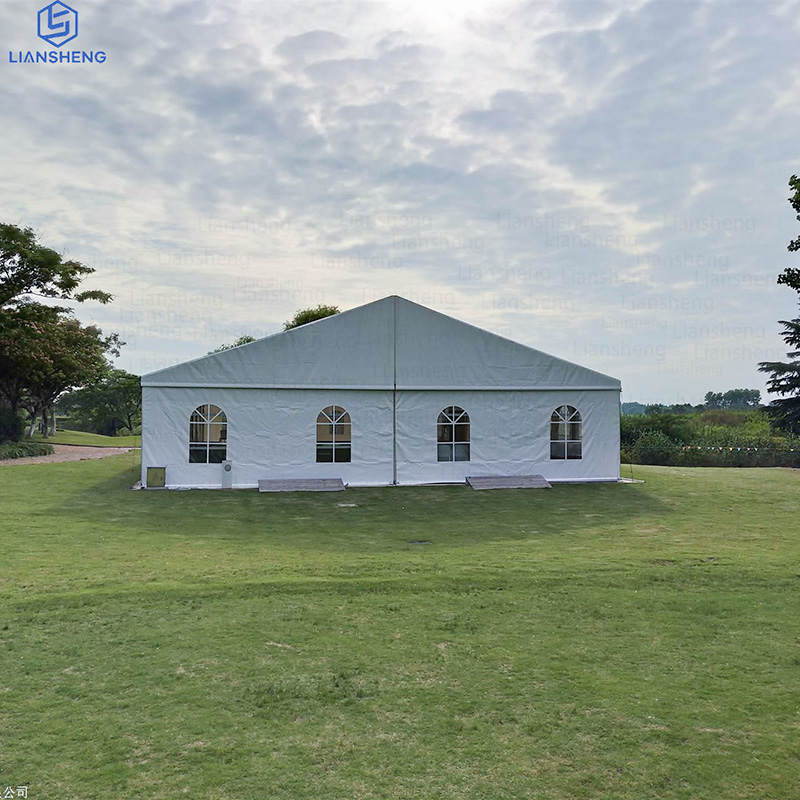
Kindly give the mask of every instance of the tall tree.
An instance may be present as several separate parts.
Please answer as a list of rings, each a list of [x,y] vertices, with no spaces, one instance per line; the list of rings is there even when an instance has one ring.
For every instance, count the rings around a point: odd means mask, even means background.
[[[0,396],[6,399],[15,415],[20,408],[26,408],[33,416],[49,413],[58,394],[94,377],[104,366],[106,352],[117,352],[121,343],[116,335],[105,336],[94,326],[82,327],[71,315],[71,309],[52,303],[42,303],[40,299],[82,302],[89,299],[107,303],[113,298],[109,293],[98,290],[80,290],[82,281],[96,270],[77,261],[64,259],[59,253],[41,244],[33,230],[10,224],[0,224]]]
[[[66,260],[57,252],[40,244],[34,231],[30,228],[21,228],[15,225],[2,223],[0,227],[0,309],[31,301],[31,297],[50,298],[82,302],[89,299],[107,303],[111,301],[113,295],[99,290],[78,290],[83,279],[94,273],[94,269],[74,260]]]
[[[321,304],[316,307],[298,310],[295,314],[292,319],[284,323],[284,331],[289,330],[320,319],[340,313],[339,307]]]
[[[54,405],[59,396],[67,391],[97,380],[109,366],[105,356],[110,353],[118,356],[120,343],[116,333],[105,337],[97,326],[82,326],[77,319],[62,315],[55,321],[49,322],[35,335],[35,345],[28,353],[25,394],[22,402],[31,417],[31,434],[35,428],[36,420],[40,415],[46,435],[54,431]]]
[[[723,393],[719,392],[707,392],[704,399],[704,405],[708,409],[743,410],[755,409],[759,407],[761,402],[761,394],[759,390],[753,389],[732,389]]]
[[[767,384],[770,393],[780,395],[777,399],[773,400],[768,409],[778,425],[795,433],[800,433],[800,317],[790,320],[778,320],[783,328],[782,336],[790,349],[787,353],[788,362],[760,362],[759,371],[772,375]],[[786,285],[800,293],[800,269],[787,266],[778,278],[778,283]],[[794,174],[788,182],[794,193],[788,200],[796,213],[796,218],[800,223],[800,178]],[[787,249],[791,252],[800,251],[800,236],[790,242]]]
[[[119,369],[107,369],[100,378],[83,387],[61,397],[58,402],[58,409],[68,414],[70,418],[84,427],[97,433],[114,436],[120,428],[126,427],[131,431],[141,423],[141,389],[140,380],[138,376]]]

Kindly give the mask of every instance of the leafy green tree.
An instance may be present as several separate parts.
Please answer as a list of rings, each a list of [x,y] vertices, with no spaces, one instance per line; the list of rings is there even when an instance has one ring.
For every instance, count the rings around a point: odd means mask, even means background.
[[[788,362],[759,362],[759,371],[772,375],[767,384],[769,392],[780,396],[771,402],[768,410],[778,426],[794,433],[800,433],[800,317],[790,320],[778,320],[783,329],[782,336],[790,349],[787,353]],[[778,278],[778,283],[786,285],[800,293],[800,269],[788,266]],[[800,221],[800,178],[794,174],[788,183],[794,192],[789,201],[797,215],[797,220]],[[787,249],[791,252],[800,251],[800,236],[790,242]]]
[[[142,394],[139,376],[117,369],[111,368],[103,372],[101,377],[85,386],[61,397],[58,402],[58,409],[66,414],[81,427],[101,434],[115,436],[121,428],[125,427],[132,431],[141,423],[141,412]]]
[[[37,421],[40,416],[47,434],[54,430],[54,403],[61,394],[99,378],[108,365],[106,354],[118,355],[121,343],[115,333],[105,337],[97,326],[82,326],[77,319],[62,315],[55,320],[48,320],[39,327],[21,327],[18,332],[22,334],[14,339],[14,346],[19,349],[15,359],[19,378],[24,384],[24,392],[21,399],[21,405],[31,416],[30,436],[33,432]]]
[[[218,353],[256,341],[256,338],[246,334],[241,336],[232,343],[230,344],[224,344],[213,350],[209,351],[208,355]]]
[[[284,331],[292,329],[317,320],[340,313],[340,308],[333,306],[321,304],[314,308],[302,309],[297,311],[292,319],[284,323]]]
[[[748,410],[758,408],[761,403],[761,394],[759,390],[753,389],[733,389],[722,393],[709,392],[705,394],[704,402],[705,408],[711,410],[721,409],[724,410]]]
[[[45,304],[36,299],[76,301],[95,300],[104,304],[111,301],[113,295],[99,290],[80,290],[82,281],[96,270],[77,261],[64,259],[59,253],[42,245],[32,229],[9,224],[0,224],[0,397],[4,398],[14,414],[22,407],[32,415],[32,431],[39,413],[47,419],[52,429],[53,403],[60,393],[94,378],[106,366],[105,353],[117,353],[121,343],[116,335],[105,336],[94,326],[82,327],[71,315],[71,309],[55,304]]]
[[[111,294],[98,290],[77,291],[83,279],[94,273],[94,269],[74,260],[66,260],[57,252],[40,244],[34,231],[30,228],[23,228],[10,224],[0,224],[0,308],[13,307],[29,301],[31,297],[52,298],[82,302],[89,299],[107,303],[113,299]],[[56,306],[53,311],[65,311]]]

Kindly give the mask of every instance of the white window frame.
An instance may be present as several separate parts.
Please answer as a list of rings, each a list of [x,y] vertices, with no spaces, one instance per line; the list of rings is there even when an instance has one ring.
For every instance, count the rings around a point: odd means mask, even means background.
[[[226,414],[222,408],[212,403],[205,403],[195,408],[190,416],[188,440],[189,448],[188,454],[189,464],[203,464],[222,463],[227,457],[227,444],[228,422]],[[220,439],[211,440],[212,431],[214,427],[219,429]],[[195,420],[196,415],[201,418]]]
[[[583,454],[583,419],[578,409],[571,405],[564,404],[559,406],[552,412],[550,420],[550,460],[582,460]]]
[[[459,406],[451,405],[442,410],[437,418],[436,434],[437,462],[469,462],[471,458],[471,425],[470,418],[467,412]],[[466,439],[464,439],[464,428],[466,428]]]
[[[350,463],[352,459],[352,421],[350,415],[344,408],[337,405],[332,405],[325,408],[318,414],[316,425],[316,463]],[[330,440],[320,437],[320,432],[327,429]],[[321,453],[330,452],[331,459],[320,459]],[[347,437],[340,439],[336,437]]]

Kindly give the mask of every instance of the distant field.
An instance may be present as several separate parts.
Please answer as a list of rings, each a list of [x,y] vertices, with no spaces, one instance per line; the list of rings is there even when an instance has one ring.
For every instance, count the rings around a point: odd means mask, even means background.
[[[48,442],[52,444],[64,444],[94,446],[125,447],[141,447],[141,435],[111,437],[98,434],[67,430],[58,430],[55,436],[45,438],[39,433],[34,434],[33,440]]]
[[[0,477],[0,654],[0,786],[28,784],[30,798],[156,798],[441,799],[727,800],[797,798],[799,761],[800,471],[634,467],[644,485],[560,485],[551,490],[474,492],[464,487],[360,489],[331,494],[259,494],[253,491],[130,492],[135,460],[125,455],[98,461],[6,468]]]

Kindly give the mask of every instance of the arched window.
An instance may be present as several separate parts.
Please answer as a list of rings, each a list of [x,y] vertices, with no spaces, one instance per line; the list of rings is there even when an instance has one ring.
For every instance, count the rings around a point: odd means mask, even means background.
[[[439,415],[437,422],[437,461],[470,461],[470,422],[468,414],[461,408],[456,406],[451,406],[444,409]]]
[[[582,421],[580,413],[571,405],[562,405],[555,409],[551,416],[550,435],[550,458],[556,460],[577,460],[582,458]]]
[[[342,408],[338,406],[329,406],[318,415],[316,429],[316,459],[318,463],[345,462],[351,462],[351,420],[349,414]]]
[[[220,463],[226,459],[227,441],[227,419],[225,413],[218,406],[211,404],[204,404],[195,409],[190,418],[189,433],[189,463]]]

